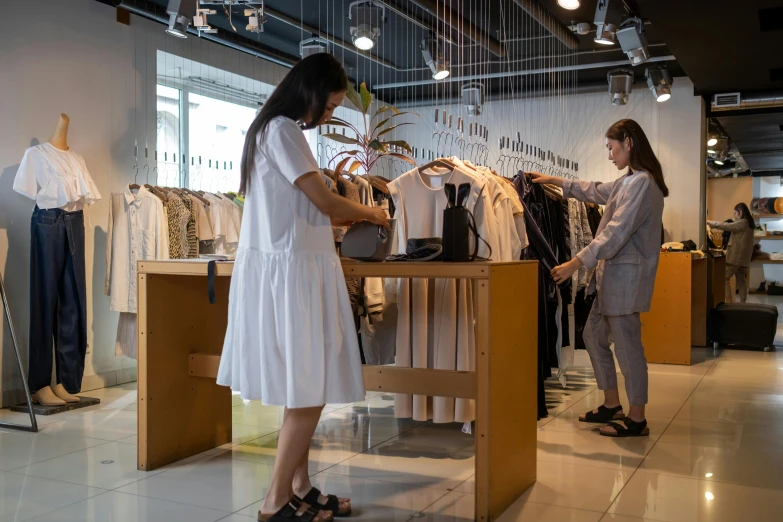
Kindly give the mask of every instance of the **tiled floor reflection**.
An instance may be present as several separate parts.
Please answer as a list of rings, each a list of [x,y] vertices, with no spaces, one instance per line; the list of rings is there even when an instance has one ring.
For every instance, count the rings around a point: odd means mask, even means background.
[[[545,385],[550,416],[538,422],[538,482],[501,518],[499,522],[762,522],[783,520],[783,354],[727,350],[714,357],[712,350],[696,349],[691,367],[650,365],[649,439],[611,439],[598,436],[596,426],[577,422],[579,414],[602,403],[585,352],[577,352],[576,370],[569,372],[566,389],[554,378]],[[233,442],[150,473],[136,471],[136,385],[130,384],[89,392],[103,401],[99,406],[42,419],[38,435],[0,429],[0,521],[201,521],[252,522],[268,488],[282,419],[281,410],[233,398]],[[324,491],[353,498],[354,519],[381,522],[472,521],[475,499],[473,436],[462,433],[462,426],[421,423],[394,417],[393,396],[370,392],[362,403],[328,405],[311,445],[309,469],[314,483]],[[4,409],[0,417],[23,422]]]

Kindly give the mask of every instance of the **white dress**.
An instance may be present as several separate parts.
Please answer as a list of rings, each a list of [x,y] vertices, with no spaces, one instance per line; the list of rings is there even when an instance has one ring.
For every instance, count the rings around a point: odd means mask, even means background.
[[[319,169],[302,132],[294,121],[279,116],[270,122],[264,136],[259,138],[251,184],[246,198],[237,256],[231,281],[227,329],[217,381],[221,385],[229,386],[247,400],[261,400],[264,404],[296,408],[320,406],[326,403],[348,403],[364,400],[365,394],[359,347],[343,272],[335,249],[330,221],[293,182],[302,175]]]

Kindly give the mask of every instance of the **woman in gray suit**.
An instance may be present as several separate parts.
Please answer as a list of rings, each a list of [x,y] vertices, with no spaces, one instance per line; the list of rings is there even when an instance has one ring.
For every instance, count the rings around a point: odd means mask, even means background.
[[[580,268],[595,269],[587,294],[597,294],[583,334],[599,388],[604,392],[604,405],[579,417],[581,422],[610,423],[600,430],[601,435],[616,437],[649,436],[644,407],[648,401],[648,370],[641,338],[640,313],[649,311],[659,257],[664,199],[668,194],[661,167],[644,132],[637,122],[626,118],[611,126],[605,136],[608,158],[619,170],[628,172],[610,183],[575,181],[533,173],[533,182],[562,186],[564,196],[605,206],[604,213],[593,241],[569,261],[553,269],[551,274],[557,283],[568,279]],[[615,362],[610,346],[610,335],[614,338],[615,352],[623,375],[630,408],[627,417],[623,412],[618,389]]]
[[[731,277],[735,278],[740,303],[745,303],[748,291],[745,273],[751,262],[755,240],[754,234],[755,226],[755,221],[746,203],[740,202],[734,208],[734,221],[730,223],[722,223],[708,220],[708,224],[711,228],[731,232],[726,255],[725,290],[725,301],[731,303],[733,299],[730,283]]]

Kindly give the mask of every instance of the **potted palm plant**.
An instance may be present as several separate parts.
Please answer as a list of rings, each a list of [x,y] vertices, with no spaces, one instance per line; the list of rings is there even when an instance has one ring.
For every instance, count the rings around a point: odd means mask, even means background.
[[[349,81],[348,90],[346,96],[350,102],[362,115],[364,126],[363,131],[347,121],[337,118],[333,118],[327,121],[326,125],[346,128],[354,132],[354,137],[348,136],[334,132],[323,134],[328,138],[344,144],[356,147],[339,153],[330,159],[330,163],[339,160],[334,170],[338,174],[342,173],[344,169],[351,174],[362,168],[367,176],[377,161],[384,157],[395,157],[417,166],[415,160],[411,157],[412,149],[406,141],[398,140],[385,141],[383,137],[395,129],[412,123],[408,122],[396,123],[395,118],[412,113],[402,112],[390,105],[385,105],[377,109],[372,115],[368,114],[372,101],[372,95],[368,90],[365,83],[361,83],[359,91],[357,91]]]

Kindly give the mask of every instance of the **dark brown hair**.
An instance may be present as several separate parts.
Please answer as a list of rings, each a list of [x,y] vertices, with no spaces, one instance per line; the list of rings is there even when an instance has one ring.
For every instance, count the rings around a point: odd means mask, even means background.
[[[266,101],[247,131],[241,162],[241,179],[239,192],[245,194],[250,186],[259,133],[263,136],[270,121],[277,116],[283,116],[299,122],[308,113],[313,120],[305,123],[304,129],[313,129],[324,114],[329,96],[336,92],[347,91],[347,79],[345,71],[340,62],[333,56],[327,53],[318,53],[299,61],[286,75]]]
[[[750,229],[755,229],[755,221],[748,207],[744,202],[739,202],[733,209],[741,214],[741,219],[745,219],[748,223]]]
[[[615,123],[607,130],[606,137],[623,143],[626,139],[630,138],[631,142],[630,155],[630,164],[629,168],[633,171],[645,171],[650,174],[661,191],[664,197],[668,197],[669,191],[664,181],[661,164],[655,155],[647,137],[641,127],[636,121],[629,119],[624,119]]]

